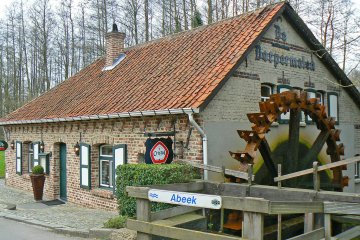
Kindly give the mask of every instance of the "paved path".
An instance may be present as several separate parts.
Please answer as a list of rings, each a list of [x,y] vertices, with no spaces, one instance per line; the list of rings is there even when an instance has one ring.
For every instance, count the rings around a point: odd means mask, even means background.
[[[95,209],[90,209],[69,203],[53,206],[48,206],[42,203],[34,201],[32,193],[27,192],[12,188],[4,185],[4,180],[0,178],[0,217],[8,218],[50,228],[57,230],[61,229],[65,232],[78,232],[80,236],[86,236],[89,232],[90,229],[102,227],[104,222],[110,218],[118,215],[118,213]],[[16,204],[16,210],[7,210],[3,207],[10,204]]]
[[[10,220],[0,218],[0,239],[5,240],[27,240],[31,239],[42,240],[73,240],[77,239],[78,240],[82,239],[82,238],[66,236],[61,234],[57,234],[52,232],[48,229],[32,225],[29,225],[22,223],[17,222]]]

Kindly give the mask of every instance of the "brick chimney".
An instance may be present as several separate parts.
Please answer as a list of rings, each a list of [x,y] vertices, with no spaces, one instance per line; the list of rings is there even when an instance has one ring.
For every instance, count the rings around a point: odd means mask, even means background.
[[[117,26],[114,22],[112,31],[107,33],[105,37],[106,39],[106,60],[105,67],[109,67],[113,65],[114,60],[122,53],[124,52],[124,45],[125,33],[119,32]]]

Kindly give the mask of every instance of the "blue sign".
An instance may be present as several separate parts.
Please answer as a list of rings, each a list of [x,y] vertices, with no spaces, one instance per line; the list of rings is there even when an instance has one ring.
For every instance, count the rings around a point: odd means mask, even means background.
[[[150,201],[157,202],[167,203],[172,204],[188,206],[203,208],[216,209],[220,209],[222,204],[222,198],[219,196],[213,195],[199,194],[195,193],[181,192],[163,190],[155,189],[150,189],[148,193],[148,197]]]

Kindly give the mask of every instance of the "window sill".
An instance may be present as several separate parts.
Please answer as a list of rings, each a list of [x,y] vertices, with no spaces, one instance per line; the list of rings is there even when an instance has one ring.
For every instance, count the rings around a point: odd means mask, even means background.
[[[271,127],[278,127],[279,125],[279,123],[277,122],[273,122],[271,125]]]
[[[113,193],[112,189],[109,188],[109,189],[96,188],[91,190],[91,194],[98,197],[109,199],[114,199],[115,197]]]
[[[289,124],[289,121],[287,120],[283,120],[283,122],[273,122],[271,126],[272,127],[278,127],[281,123],[281,125],[285,124]],[[299,126],[302,127],[306,127],[307,125],[307,123],[305,122],[300,122]]]

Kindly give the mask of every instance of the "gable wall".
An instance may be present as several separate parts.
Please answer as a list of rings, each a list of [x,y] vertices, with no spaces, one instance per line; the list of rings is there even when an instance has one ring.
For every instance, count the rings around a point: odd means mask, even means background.
[[[287,34],[286,44],[282,41],[274,41],[275,37],[275,26],[271,26],[259,44],[262,51],[270,51],[277,54],[291,57],[300,58],[304,57],[305,60],[309,61],[313,60],[315,64],[315,71],[283,65],[279,63],[275,66],[273,61],[256,60],[256,50],[253,49],[234,74],[224,85],[214,98],[210,102],[202,113],[204,120],[205,127],[209,140],[209,163],[215,165],[224,165],[230,168],[237,169],[237,161],[230,157],[228,151],[244,150],[245,146],[244,140],[240,139],[236,131],[238,129],[250,130],[251,125],[247,118],[246,113],[259,112],[258,102],[260,101],[260,88],[262,83],[271,83],[274,87],[274,94],[277,90],[277,85],[282,84],[284,78],[288,81],[290,86],[305,89],[310,77],[311,82],[315,84],[314,90],[321,90],[325,92],[337,92],[339,95],[339,120],[340,124],[336,127],[342,130],[341,139],[345,146],[345,157],[351,157],[355,154],[360,152],[360,132],[355,129],[355,124],[360,123],[360,110],[345,91],[345,90],[334,83],[338,82],[332,74],[320,60],[309,48],[287,21],[284,17],[274,23],[280,27],[282,32]],[[267,135],[267,139],[274,139],[273,143],[269,142],[272,148],[279,137],[287,134],[287,124],[281,124],[278,126],[272,127],[271,132]],[[301,128],[305,140],[312,143],[319,132],[314,125],[308,125],[305,127]],[[354,167],[352,164],[348,169],[347,175],[351,177],[350,191],[355,190],[354,180],[353,175]],[[290,51],[272,46],[270,42],[274,42],[291,47]],[[219,134],[223,134],[223,138],[219,139]],[[219,179],[220,176],[213,175],[213,177]],[[326,104],[327,98],[324,99]]]

